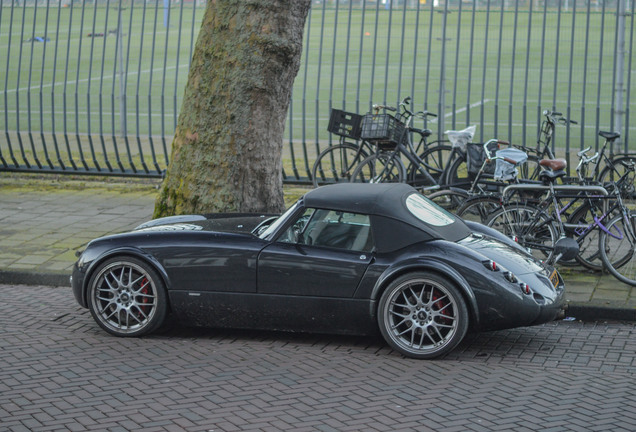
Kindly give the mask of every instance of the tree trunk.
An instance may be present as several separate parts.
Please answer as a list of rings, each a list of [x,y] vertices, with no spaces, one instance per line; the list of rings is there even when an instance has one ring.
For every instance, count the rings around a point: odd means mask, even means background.
[[[155,206],[155,217],[189,213],[226,212],[278,212],[284,209],[282,186],[282,145],[284,128],[293,82],[299,68],[304,26],[311,0],[208,0],[207,6],[193,56],[183,103],[174,137],[170,164]]]

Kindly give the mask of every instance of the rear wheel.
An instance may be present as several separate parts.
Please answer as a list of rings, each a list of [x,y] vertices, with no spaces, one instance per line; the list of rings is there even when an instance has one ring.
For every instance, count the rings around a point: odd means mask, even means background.
[[[444,171],[447,164],[450,163],[453,152],[452,146],[444,144],[440,144],[429,147],[418,156],[422,162],[417,168],[412,163],[408,169],[408,182],[415,187],[432,186],[429,179],[419,170],[424,170],[432,177],[436,184],[441,184]]]
[[[501,198],[494,196],[477,196],[464,201],[457,210],[456,214],[466,220],[481,223],[486,223],[491,214],[495,211],[501,208]]]
[[[351,143],[344,143],[333,146],[327,148],[320,153],[315,162],[312,169],[312,178],[313,186],[316,187],[327,184],[345,182],[349,182],[352,174],[357,165],[369,155],[366,152],[361,146]]]
[[[461,294],[453,284],[436,274],[425,272],[418,272],[404,275],[393,282],[383,294],[379,302],[378,321],[380,330],[384,338],[392,348],[408,357],[420,359],[431,359],[448,353],[459,344],[467,332],[469,318],[466,304]]]
[[[352,174],[351,182],[368,183],[399,183],[405,181],[405,170],[404,165],[397,155],[392,152],[382,152],[372,155],[364,159],[355,169]]]

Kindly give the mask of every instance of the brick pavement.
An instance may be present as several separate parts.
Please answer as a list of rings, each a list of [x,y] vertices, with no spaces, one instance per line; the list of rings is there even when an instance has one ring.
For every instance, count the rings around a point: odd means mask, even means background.
[[[535,327],[471,335],[445,359],[421,362],[396,355],[380,339],[259,332],[226,331],[172,327],[153,337],[135,339],[115,338],[100,330],[88,312],[76,306],[69,288],[0,286],[0,430],[15,431],[87,430],[200,431],[258,430],[263,431],[412,431],[442,430],[447,431],[631,431],[636,430],[636,323],[563,321]]]

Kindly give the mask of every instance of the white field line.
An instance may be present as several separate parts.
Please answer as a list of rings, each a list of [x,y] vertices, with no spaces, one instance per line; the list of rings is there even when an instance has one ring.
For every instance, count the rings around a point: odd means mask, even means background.
[[[23,87],[16,89],[11,89],[4,91],[0,91],[0,95],[26,91],[38,90],[42,88],[55,87],[65,84],[65,81],[58,81],[53,83],[48,83],[40,85],[33,85],[29,87]],[[148,69],[140,71],[133,71],[128,73],[128,76],[133,76],[139,73],[159,72],[164,70],[162,66],[161,68]],[[119,75],[111,75],[107,76],[96,76],[90,79],[90,81],[107,80],[114,79],[114,77]],[[71,85],[86,82],[90,82],[88,78],[83,79],[67,81],[66,84]],[[177,66],[166,66],[165,70],[172,70],[177,68]],[[178,65],[179,68],[189,67],[189,63]]]
[[[484,99],[484,100],[474,103],[469,106],[470,109],[475,108],[479,106],[484,105],[492,101],[489,99]],[[462,112],[467,111],[468,108],[464,107],[455,111],[454,113],[452,112],[445,114],[445,118],[452,117],[450,116],[456,115]]]

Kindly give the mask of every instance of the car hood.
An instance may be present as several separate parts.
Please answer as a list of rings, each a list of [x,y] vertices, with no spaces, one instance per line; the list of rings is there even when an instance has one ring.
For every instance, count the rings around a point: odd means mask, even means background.
[[[231,213],[229,214],[191,215],[185,215],[166,217],[149,221],[140,225],[132,231],[137,232],[160,231],[208,231],[221,232],[244,233],[251,232],[258,226],[264,222],[277,217],[276,215],[266,214],[237,214]]]
[[[537,260],[531,255],[519,249],[504,243],[486,235],[478,233],[473,234],[459,241],[458,244],[465,246],[478,253],[495,262],[499,265],[519,275],[531,273],[537,273],[549,275],[550,271],[544,264]]]

